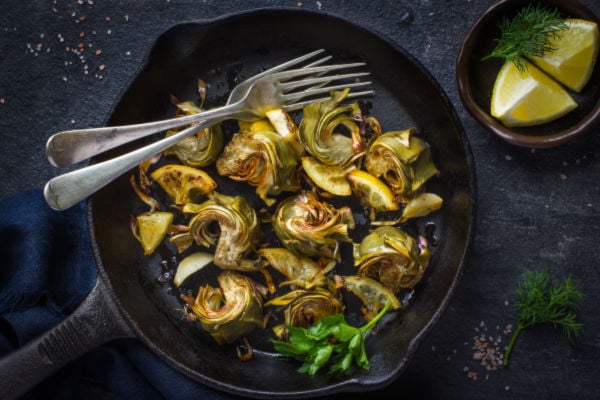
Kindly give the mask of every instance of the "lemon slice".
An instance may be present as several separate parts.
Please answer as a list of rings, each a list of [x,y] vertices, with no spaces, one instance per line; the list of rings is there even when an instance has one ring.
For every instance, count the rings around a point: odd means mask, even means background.
[[[532,57],[533,61],[544,71],[569,88],[579,93],[589,80],[592,74],[598,54],[600,41],[598,28],[596,23],[590,21],[579,19],[566,19],[565,22],[568,25],[568,29],[559,31],[559,36],[550,38],[550,44],[555,50],[545,53],[543,57]]]
[[[349,182],[346,178],[346,174],[356,168],[355,166],[351,164],[347,167],[343,167],[335,165],[330,165],[324,164],[312,157],[302,157],[301,161],[303,169],[312,181],[314,183],[320,188],[328,192],[337,196],[350,196],[352,193],[352,189]]]
[[[185,204],[193,200],[193,196],[197,194],[203,195],[209,193],[216,188],[217,184],[207,173],[199,169],[187,166],[175,164],[168,164],[152,172],[151,176],[175,202],[175,204]]]
[[[385,183],[369,173],[362,170],[352,170],[346,176],[347,180],[349,181],[353,191],[358,197],[362,204],[372,208],[376,211],[391,211],[399,209],[399,204],[394,201],[394,196],[390,188]]]
[[[520,126],[529,126],[541,124],[554,120],[566,114],[577,107],[577,103],[563,87],[531,63],[526,62],[527,68],[521,73],[511,61],[506,61],[499,72],[493,87],[491,106],[491,114],[500,120],[507,127]]]
[[[133,234],[142,246],[145,256],[153,253],[163,241],[173,220],[173,214],[169,212],[154,211],[156,212],[142,214],[136,217],[136,223],[133,229]]]

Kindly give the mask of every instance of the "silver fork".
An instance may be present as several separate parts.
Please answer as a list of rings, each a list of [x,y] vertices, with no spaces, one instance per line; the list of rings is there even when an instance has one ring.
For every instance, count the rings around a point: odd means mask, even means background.
[[[330,97],[314,97],[335,90],[365,86],[372,82],[343,82],[370,74],[367,72],[360,72],[315,76],[338,70],[364,66],[366,63],[348,63],[349,64],[322,65],[283,71],[265,75],[255,80],[239,101],[203,113],[203,120],[197,124],[156,142],[118,157],[63,174],[49,180],[44,189],[44,195],[49,206],[56,210],[64,210],[73,206],[145,160],[167,149],[176,143],[200,130],[229,118],[253,120],[264,116],[266,111],[275,108],[284,108],[290,111],[297,110],[312,102],[325,100]],[[372,89],[350,93],[348,98],[373,94]],[[327,85],[335,80],[337,84]]]
[[[46,142],[46,156],[52,165],[58,167],[66,167],[82,161],[108,150],[141,138],[169,129],[189,124],[204,119],[204,113],[145,123],[117,126],[69,130],[53,134]],[[257,74],[236,85],[232,90],[225,105],[236,103],[243,99],[254,82],[259,79],[268,75],[290,69],[324,52],[324,49],[320,49],[283,63]],[[327,56],[307,64],[305,67],[317,66],[329,60],[332,56]]]

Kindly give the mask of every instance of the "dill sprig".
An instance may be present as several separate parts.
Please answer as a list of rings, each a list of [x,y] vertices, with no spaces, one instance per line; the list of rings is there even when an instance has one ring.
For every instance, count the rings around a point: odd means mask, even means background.
[[[516,304],[520,310],[517,327],[513,334],[504,354],[503,364],[508,365],[509,357],[516,340],[522,330],[537,324],[550,323],[557,327],[561,327],[563,333],[571,344],[578,335],[583,325],[576,321],[576,315],[574,310],[583,297],[583,293],[574,285],[570,276],[560,285],[556,284],[551,281],[549,272],[547,268],[535,273],[527,269],[523,272],[523,280],[517,289],[520,300]]]
[[[552,45],[550,40],[560,38],[560,31],[568,29],[568,25],[557,9],[549,9],[540,5],[529,4],[518,12],[513,19],[503,18],[498,25],[501,32],[501,37],[495,40],[498,44],[493,51],[482,59],[497,58],[502,58],[513,63],[519,71],[523,72],[528,67],[523,58],[540,57],[557,49]]]

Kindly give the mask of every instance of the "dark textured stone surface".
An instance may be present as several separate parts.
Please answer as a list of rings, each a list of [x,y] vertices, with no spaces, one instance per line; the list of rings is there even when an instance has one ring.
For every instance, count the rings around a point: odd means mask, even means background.
[[[600,236],[600,135],[594,134],[560,148],[534,151],[505,144],[487,133],[463,109],[456,90],[454,67],[459,45],[469,27],[493,1],[302,1],[293,1],[159,0],[130,2],[122,1],[35,1],[3,0],[0,6],[0,132],[3,138],[0,153],[0,198],[28,188],[40,187],[59,171],[49,166],[44,157],[44,142],[52,133],[70,128],[102,125],[108,118],[113,104],[132,78],[157,37],[169,27],[185,21],[208,19],[239,10],[279,6],[300,7],[332,13],[375,30],[405,48],[430,70],[454,104],[472,145],[478,182],[476,234],[468,264],[447,310],[419,349],[408,371],[384,392],[418,398],[448,399],[543,398],[596,398],[600,355],[600,322],[596,305],[600,304],[597,240]],[[535,269],[548,266],[559,279],[571,274],[586,294],[580,315],[585,328],[573,347],[552,326],[540,326],[523,333],[511,359],[511,367],[490,371],[473,358],[475,337],[484,334],[486,341],[502,339],[498,346],[502,350],[510,336],[503,331],[507,325],[516,323],[515,289],[523,267]],[[594,0],[581,1],[598,15],[600,4]],[[80,42],[86,48],[81,57],[72,51]]]

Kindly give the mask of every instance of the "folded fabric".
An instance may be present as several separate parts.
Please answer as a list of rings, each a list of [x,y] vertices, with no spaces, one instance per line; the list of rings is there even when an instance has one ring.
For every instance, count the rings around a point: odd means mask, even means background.
[[[96,280],[96,268],[88,235],[84,202],[65,211],[57,212],[50,209],[45,202],[41,190],[28,190],[0,200],[0,357],[5,355],[59,323],[76,308],[90,291]],[[110,342],[82,356],[31,390],[23,399],[77,399],[81,398],[132,399],[233,399],[239,398],[202,385],[172,369],[136,339],[118,339]]]

